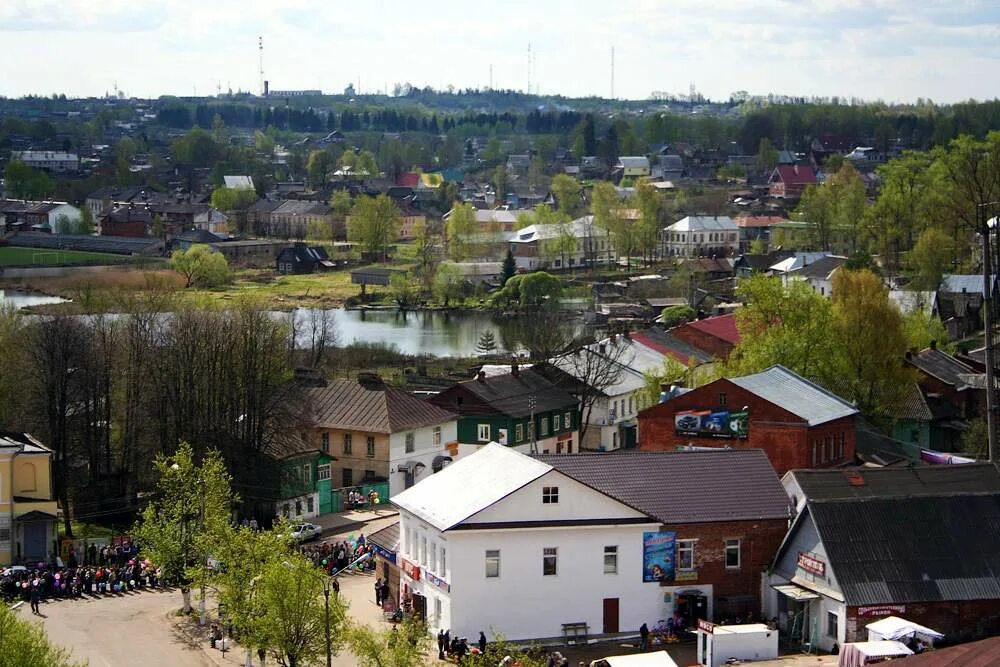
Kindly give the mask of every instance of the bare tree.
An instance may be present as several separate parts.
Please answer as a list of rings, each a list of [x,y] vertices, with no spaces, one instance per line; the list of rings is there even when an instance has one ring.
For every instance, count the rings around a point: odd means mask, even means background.
[[[589,427],[594,406],[603,398],[609,397],[607,391],[619,383],[628,371],[626,367],[633,357],[626,339],[622,336],[613,336],[602,341],[578,348],[553,360],[553,365],[576,380],[570,392],[575,394],[580,402],[581,419],[580,424],[580,442],[582,443]]]

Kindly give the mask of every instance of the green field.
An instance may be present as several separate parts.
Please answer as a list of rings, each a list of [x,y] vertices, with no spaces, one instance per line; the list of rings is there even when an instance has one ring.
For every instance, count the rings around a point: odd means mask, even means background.
[[[42,249],[4,246],[0,248],[0,266],[57,266],[89,264],[93,265],[106,264],[118,264],[128,262],[134,258],[128,256],[104,253],[58,250],[48,250]]]

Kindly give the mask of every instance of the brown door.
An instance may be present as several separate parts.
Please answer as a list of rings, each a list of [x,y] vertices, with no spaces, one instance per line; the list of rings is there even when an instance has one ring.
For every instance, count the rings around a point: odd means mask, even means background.
[[[619,598],[605,598],[603,601],[603,633],[619,633]]]

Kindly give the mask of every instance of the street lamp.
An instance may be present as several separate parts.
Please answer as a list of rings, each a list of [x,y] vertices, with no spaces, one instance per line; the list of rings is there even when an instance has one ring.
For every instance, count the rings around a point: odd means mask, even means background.
[[[330,620],[330,606],[329,604],[333,578],[338,573],[322,577],[311,570],[307,570],[309,575],[315,578],[321,578],[323,582],[324,602],[325,639],[326,643],[326,663],[327,667],[332,667],[332,644]],[[282,565],[287,568],[292,569],[296,569],[294,565],[288,561],[283,561]]]

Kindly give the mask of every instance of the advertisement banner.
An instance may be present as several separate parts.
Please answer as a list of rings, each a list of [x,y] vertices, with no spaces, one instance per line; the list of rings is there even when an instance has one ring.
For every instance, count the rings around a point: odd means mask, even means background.
[[[747,411],[734,412],[726,411],[694,410],[687,410],[676,413],[675,418],[675,432],[680,435],[715,438],[746,438],[748,434],[748,426],[749,416]]]
[[[675,560],[675,550],[676,532],[643,532],[643,582],[668,582],[674,580]]]

